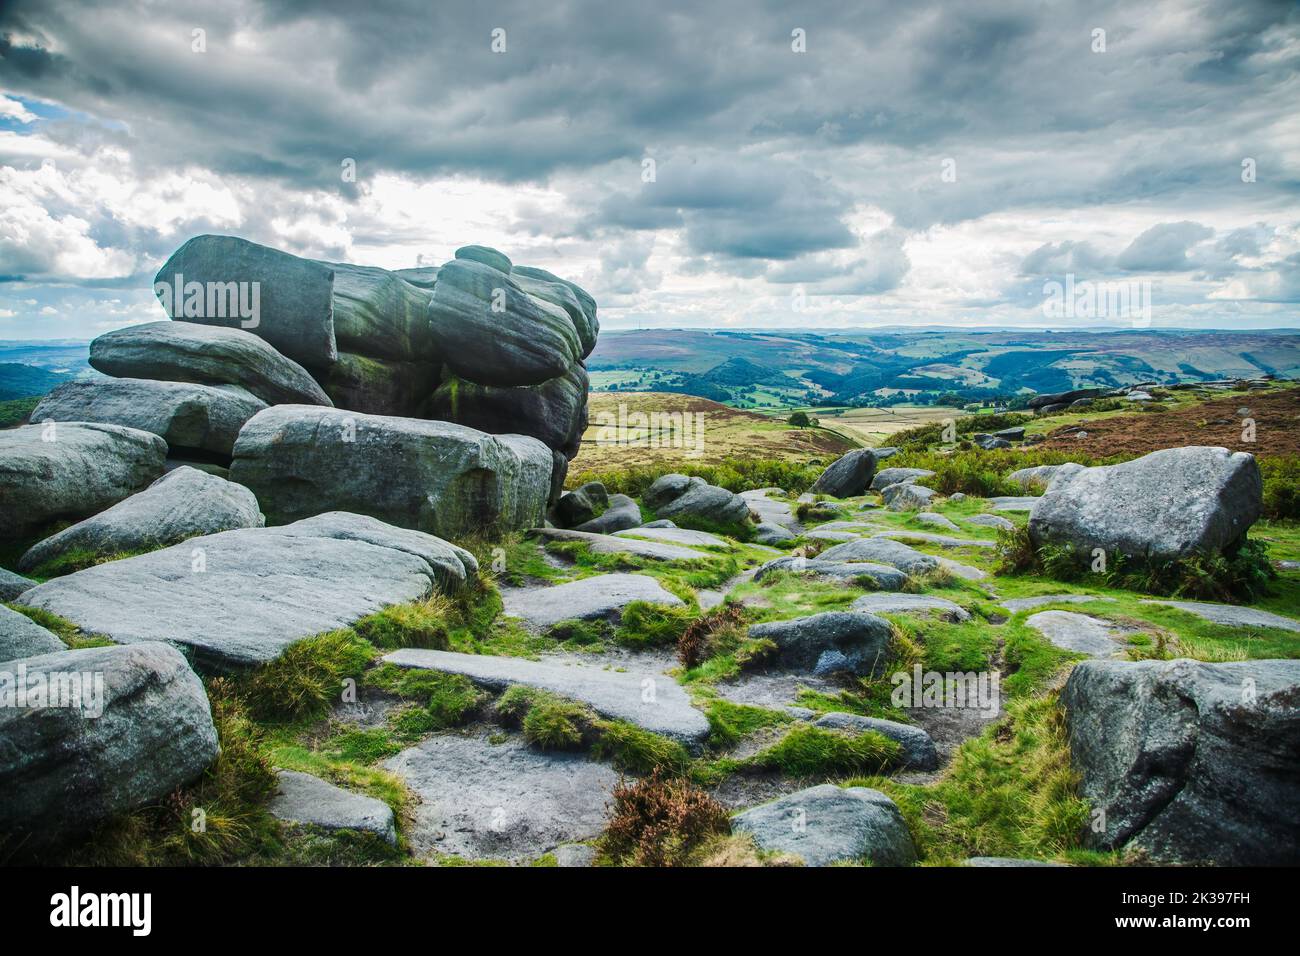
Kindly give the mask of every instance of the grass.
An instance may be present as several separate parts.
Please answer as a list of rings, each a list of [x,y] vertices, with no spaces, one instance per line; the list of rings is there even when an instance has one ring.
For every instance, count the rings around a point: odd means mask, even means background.
[[[709,745],[717,748],[732,746],[744,738],[764,728],[785,725],[796,719],[784,712],[755,706],[734,703],[721,698],[714,697],[707,700],[705,711],[710,727]]]
[[[749,759],[746,765],[757,769],[778,771],[788,776],[798,778],[824,778],[856,773],[876,773],[896,762],[901,751],[900,744],[872,731],[852,735],[817,727],[806,723],[798,723],[777,743]]]
[[[44,580],[69,574],[102,564],[148,553],[157,548],[143,548],[105,554],[84,549],[71,549],[41,564],[25,575],[37,580]]]
[[[24,615],[34,622],[50,631],[71,649],[111,646],[115,643],[104,636],[86,634],[76,625],[64,618],[46,610],[13,603],[5,606]]]

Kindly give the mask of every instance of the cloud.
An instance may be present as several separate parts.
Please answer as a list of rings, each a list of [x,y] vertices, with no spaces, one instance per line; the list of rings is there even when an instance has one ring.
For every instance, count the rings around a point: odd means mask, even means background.
[[[1155,225],[1141,234],[1118,256],[1116,263],[1122,269],[1132,272],[1168,272],[1181,271],[1193,267],[1187,255],[1192,246],[1213,235],[1213,230],[1196,222],[1184,221]]]

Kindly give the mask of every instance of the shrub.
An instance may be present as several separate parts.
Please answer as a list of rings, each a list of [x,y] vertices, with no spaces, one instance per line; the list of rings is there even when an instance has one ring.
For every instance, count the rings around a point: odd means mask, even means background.
[[[1300,520],[1300,456],[1264,457],[1258,459],[1264,483],[1263,513],[1265,518]]]
[[[600,842],[602,852],[614,862],[643,866],[679,866],[687,863],[691,852],[713,836],[730,834],[730,822],[726,809],[706,793],[679,778],[666,778],[657,772],[646,779],[630,783],[622,780],[613,790],[613,806],[610,820]]]

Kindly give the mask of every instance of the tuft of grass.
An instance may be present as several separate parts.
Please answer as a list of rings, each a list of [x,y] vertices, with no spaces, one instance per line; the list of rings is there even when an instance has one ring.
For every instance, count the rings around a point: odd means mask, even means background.
[[[354,623],[352,627],[356,634],[374,646],[383,650],[393,650],[405,647],[448,649],[450,642],[448,621],[451,611],[451,601],[436,592],[423,600],[387,607]]]
[[[99,635],[87,635],[76,625],[64,618],[46,610],[13,603],[7,606],[27,617],[35,623],[50,631],[71,649],[111,646],[116,643],[107,638]]]
[[[748,615],[743,605],[727,602],[697,617],[689,623],[677,639],[677,656],[685,668],[694,668],[723,650],[735,650],[744,638]]]
[[[898,743],[870,730],[854,736],[800,722],[777,743],[751,758],[747,764],[758,769],[775,770],[794,778],[833,777],[856,773],[878,773],[898,760],[901,748]]]
[[[731,746],[753,733],[765,727],[789,724],[795,719],[789,714],[760,707],[735,703],[721,698],[714,698],[708,701],[706,712],[711,731],[709,741],[712,746],[719,747]]]
[[[66,575],[105,563],[145,554],[164,546],[160,544],[155,548],[140,548],[105,554],[85,549],[71,549],[43,563],[31,571],[28,576],[42,580]]]
[[[696,613],[692,608],[664,605],[641,601],[634,601],[625,606],[619,626],[615,629],[615,640],[625,646],[636,648],[675,646],[696,617]]]
[[[359,679],[377,652],[350,627],[308,638],[290,645],[278,658],[258,668],[249,675],[244,690],[251,713],[259,720],[288,722],[321,715],[341,695],[344,679]]]
[[[683,774],[691,760],[685,748],[678,742],[646,730],[628,722],[600,720],[593,726],[598,736],[592,747],[592,754],[598,759],[607,760],[623,772],[641,775],[662,772]]]

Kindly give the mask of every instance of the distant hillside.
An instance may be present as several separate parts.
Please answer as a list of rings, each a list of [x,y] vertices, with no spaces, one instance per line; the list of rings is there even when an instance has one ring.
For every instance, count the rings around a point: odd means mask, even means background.
[[[64,372],[54,372],[28,365],[12,363],[0,363],[0,401],[43,395],[64,382],[73,379],[74,375]]]

